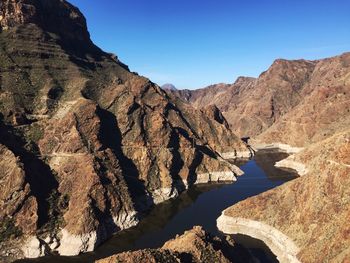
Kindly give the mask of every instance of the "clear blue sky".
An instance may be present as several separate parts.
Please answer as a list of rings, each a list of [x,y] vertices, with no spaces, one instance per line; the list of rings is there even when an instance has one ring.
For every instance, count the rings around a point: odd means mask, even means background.
[[[336,55],[350,50],[350,0],[157,0],[69,0],[85,14],[93,41],[104,50],[115,54],[133,70],[159,84],[172,83],[179,88],[199,88],[211,84],[221,82],[232,83],[239,76],[257,76],[263,71],[277,58],[298,59],[298,58],[315,59]]]

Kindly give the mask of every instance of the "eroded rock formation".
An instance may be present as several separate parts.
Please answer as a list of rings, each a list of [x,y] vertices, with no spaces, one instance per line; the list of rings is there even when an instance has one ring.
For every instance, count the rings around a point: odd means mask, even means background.
[[[148,249],[118,254],[108,258],[96,261],[98,263],[127,262],[133,263],[144,262],[152,262],[156,263],[161,262],[184,262],[188,263],[213,262],[253,262],[249,255],[243,253],[239,254],[234,249],[234,243],[215,237],[213,237],[208,234],[200,227],[195,227],[191,230],[187,231],[182,235],[165,243],[160,249]]]
[[[218,84],[199,90],[167,91],[198,108],[202,108],[214,103],[221,109],[232,129],[240,136],[253,138],[249,141],[255,149],[277,149],[293,155],[275,164],[279,167],[293,169],[302,177],[277,188],[242,202],[225,211],[218,221],[219,227],[229,233],[239,232],[254,236],[269,244],[282,261],[291,262],[346,262],[350,257],[348,246],[348,237],[349,227],[347,223],[350,213],[350,202],[348,178],[350,163],[348,156],[350,149],[349,139],[350,115],[350,53],[315,61],[299,60],[291,61],[279,59],[256,79],[239,78],[235,84]],[[292,244],[288,250],[288,244]]]
[[[227,233],[239,233],[255,235],[271,246],[280,242],[282,236],[286,236],[290,245],[279,247],[279,253],[281,257],[289,255],[295,257],[302,262],[346,262],[350,256],[350,241],[349,237],[350,227],[348,222],[350,215],[350,154],[350,130],[336,134],[324,140],[310,146],[301,152],[292,156],[294,163],[305,165],[308,171],[304,176],[255,197],[249,198],[225,210],[218,221],[218,227]],[[255,230],[249,224],[250,220],[267,225],[266,230],[260,227]],[[292,257],[285,262],[293,262]]]
[[[15,253],[15,257],[25,256],[35,257],[55,251],[63,255],[72,255],[92,250],[113,232],[132,226],[138,222],[137,212],[150,206],[176,196],[185,189],[195,183],[219,180],[233,180],[240,170],[223,159],[220,154],[240,152],[250,153],[248,149],[229,129],[225,120],[216,109],[196,110],[183,101],[169,97],[163,90],[146,78],[133,73],[114,55],[103,52],[91,42],[84,18],[77,8],[62,0],[10,0],[0,2],[0,156],[1,185],[0,206],[1,229],[10,229],[1,232],[1,255],[9,254],[11,244],[22,247],[24,251]]]
[[[318,61],[308,81],[304,84],[302,93],[301,94],[302,100],[268,129],[256,138],[265,142],[279,142],[302,147],[325,139],[333,135],[338,132],[347,130],[350,126],[350,52],[345,54],[331,58]]]
[[[170,92],[198,108],[206,107],[211,104],[216,104],[228,121],[234,132],[242,137],[248,136],[260,139],[261,142],[270,143],[283,143],[295,146],[301,146],[322,140],[338,131],[346,129],[350,124],[349,116],[350,100],[349,88],[350,84],[350,53],[345,53],[339,56],[315,61],[299,60],[285,60],[279,59],[274,62],[269,69],[261,74],[258,79],[246,78],[240,78],[233,84],[218,84],[202,89],[192,91],[188,90]]]

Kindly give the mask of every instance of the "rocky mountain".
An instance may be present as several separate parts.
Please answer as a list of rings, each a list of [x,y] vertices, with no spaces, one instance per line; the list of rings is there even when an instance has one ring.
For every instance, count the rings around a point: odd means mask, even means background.
[[[258,137],[261,133],[261,141],[274,142],[280,141],[301,146],[306,143],[315,142],[330,134],[336,130],[349,127],[349,93],[350,53],[346,53],[336,57],[314,61],[300,60],[291,61],[279,59],[275,61],[269,69],[260,75],[258,79],[246,78],[240,78],[233,84],[218,84],[203,89],[192,91],[187,90],[172,92],[176,95],[198,108],[213,104],[217,105],[229,123],[234,132],[242,137]]]
[[[165,84],[160,87],[164,90],[176,91],[178,89],[172,84],[168,84],[170,83],[166,84]]]
[[[62,255],[73,255],[86,251],[90,251],[114,232],[137,224],[139,212],[176,195],[193,184],[221,180],[235,180],[235,175],[242,173],[238,168],[224,160],[222,156],[250,155],[249,149],[229,128],[226,121],[217,108],[213,107],[197,110],[181,100],[169,97],[162,89],[147,79],[131,72],[115,55],[106,53],[94,45],[90,39],[85,20],[79,10],[64,0],[8,0],[0,2],[0,180],[2,190],[0,196],[0,246],[1,256],[16,257],[37,257],[54,251]]]
[[[214,103],[221,109],[232,129],[241,136],[254,137],[250,141],[256,149],[277,148],[294,154],[275,165],[279,167],[296,170],[301,177],[279,187],[243,201],[225,210],[219,218],[217,224],[220,230],[228,234],[238,233],[248,235],[264,241],[278,257],[280,262],[348,262],[350,257],[349,242],[350,227],[348,222],[350,215],[350,187],[349,183],[350,165],[349,153],[350,149],[350,52],[335,57],[313,61],[300,60],[292,61],[277,59],[270,68],[256,79],[240,79],[233,85],[219,84],[200,90],[171,92],[176,96],[198,108]]]
[[[243,77],[239,77],[234,84],[225,84],[223,83],[212,85],[202,89],[192,90],[184,89],[186,90],[178,90],[171,93],[179,97],[188,102],[197,108],[202,108],[214,104],[221,109],[222,112],[227,112],[236,101],[237,94],[246,90],[255,82],[254,78]]]
[[[301,177],[274,189],[243,201],[225,210],[218,220],[218,226],[224,233],[244,233],[263,240],[278,255],[281,262],[347,262],[350,257],[350,227],[348,223],[350,215],[350,129],[340,132],[326,139],[311,145],[299,153],[291,156],[277,164],[286,167],[305,166],[306,173]]]
[[[257,137],[258,140],[266,142],[280,142],[295,146],[304,146],[321,141],[339,132],[346,131],[350,126],[350,53],[345,53],[339,56],[317,61],[314,70],[300,93],[301,99],[299,103],[280,118],[268,129]]]
[[[232,128],[242,136],[253,136],[252,142],[257,149],[270,148],[280,148],[285,151],[293,153],[290,157],[277,163],[276,166],[296,170],[301,177],[279,187],[243,201],[225,210],[216,222],[220,230],[228,234],[238,233],[248,235],[264,241],[278,257],[281,262],[347,262],[350,257],[348,232],[350,232],[348,221],[350,214],[349,176],[350,172],[350,161],[349,157],[350,147],[350,52],[335,57],[314,61],[300,60],[296,61],[276,60],[272,66],[257,79],[246,80],[244,86],[238,87],[237,83],[230,85],[221,84],[198,91],[178,91],[175,95],[199,108],[210,102],[210,97],[222,111]],[[221,103],[231,97],[231,104]]]
[[[200,227],[195,227],[191,230],[187,231],[182,235],[175,238],[165,243],[161,249],[148,249],[122,253],[97,261],[97,263],[106,263],[123,262],[132,263],[151,262],[155,263],[160,262],[184,262],[182,263],[221,262],[225,263],[234,262],[253,262],[249,254],[243,252],[236,248],[232,241],[228,241],[217,237],[213,237],[207,233]]]

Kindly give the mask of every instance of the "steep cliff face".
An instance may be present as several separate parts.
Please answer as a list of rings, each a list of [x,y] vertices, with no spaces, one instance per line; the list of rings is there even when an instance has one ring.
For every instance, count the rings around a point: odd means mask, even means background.
[[[282,250],[281,256],[288,252],[302,262],[348,262],[350,255],[350,241],[349,237],[350,227],[348,223],[350,215],[350,157],[350,130],[336,134],[324,140],[314,144],[303,151],[288,158],[289,163],[300,163],[305,165],[308,170],[307,174],[282,186],[241,202],[225,210],[218,222],[219,228],[228,233],[232,231],[246,234],[249,230],[251,235],[261,238],[274,247],[276,251]],[[281,236],[285,235],[292,240],[287,246],[277,247],[288,239]],[[265,225],[256,228],[261,222]],[[252,219],[254,223],[249,223]]]
[[[256,80],[255,78],[243,77],[239,77],[234,84],[225,84],[223,83],[212,85],[202,89],[192,90],[173,90],[165,89],[170,93],[174,94],[192,105],[197,108],[201,108],[209,106],[214,104],[219,107],[222,112],[226,112],[236,105],[239,94],[243,94],[251,88],[252,88]]]
[[[318,61],[308,81],[304,85],[302,96],[302,100],[298,104],[263,133],[256,138],[264,142],[280,142],[296,146],[303,146],[320,141],[338,132],[344,131],[350,127],[350,52],[345,54],[335,57]]]
[[[164,91],[147,79],[132,73],[113,55],[105,53],[91,43],[84,18],[79,10],[62,0],[17,0],[1,2],[0,20],[2,31],[0,35],[0,153],[2,157],[0,164],[3,191],[0,197],[1,220],[12,226],[12,231],[4,233],[2,243],[21,242],[24,256],[35,257],[53,251],[69,255],[91,250],[113,232],[137,224],[137,211],[175,196],[194,183],[216,180],[234,180],[239,169],[222,159],[220,155],[229,152],[249,152],[245,144],[234,135],[218,112],[196,110],[181,100],[170,98]]]
[[[48,0],[42,0],[38,1],[34,0],[3,0],[0,4],[0,25],[2,31],[18,26],[30,23],[33,23],[38,25],[46,31],[58,34],[66,38],[70,38],[75,41],[78,40],[91,42],[89,34],[87,30],[86,21],[84,17],[78,9],[63,0],[52,1]]]
[[[248,136],[253,137],[263,132],[281,117],[288,112],[299,103],[302,98],[303,85],[308,79],[314,67],[315,62],[301,60],[299,61],[276,60],[270,68],[266,72],[262,73],[258,79],[243,77],[238,78],[234,84],[219,84],[210,86],[206,88],[192,91],[177,91],[173,93],[198,108],[204,107],[211,104],[217,105],[228,121],[235,133],[242,137]]]
[[[314,62],[301,60],[297,61],[276,60],[270,68],[266,72],[262,73],[254,84],[254,88],[244,92],[235,106],[235,108],[231,109],[226,113],[231,124],[237,132],[243,136],[248,136],[253,137],[261,133],[277,121],[299,103],[302,98],[304,84],[308,79],[314,67]]]
[[[297,146],[301,146],[324,139],[333,133],[349,126],[349,76],[350,72],[349,63],[350,54],[346,53],[336,57],[314,61],[298,60],[292,61],[277,59],[270,68],[256,79],[239,78],[233,85],[222,84],[214,85],[207,88],[193,91],[186,90],[171,92],[198,108],[204,107],[210,104],[216,104],[222,111],[234,132],[240,136],[248,136],[256,138],[263,142],[281,142]]]
[[[350,162],[349,157],[350,147],[349,138],[350,116],[350,53],[345,53],[339,56],[315,61],[300,60],[296,61],[276,60],[270,68],[244,88],[221,84],[198,91],[177,91],[176,95],[199,108],[210,102],[209,98],[221,108],[232,129],[242,136],[253,136],[255,145],[282,145],[287,150],[295,152],[299,151],[304,147],[303,151],[275,164],[278,166],[297,170],[301,177],[280,187],[241,202],[224,211],[218,222],[219,229],[227,233],[240,233],[250,235],[267,243],[282,262],[346,262],[350,259],[349,242],[349,227],[350,205],[349,186]],[[232,104],[222,103],[221,98],[231,97],[233,93]],[[194,94],[200,94],[199,98]]]

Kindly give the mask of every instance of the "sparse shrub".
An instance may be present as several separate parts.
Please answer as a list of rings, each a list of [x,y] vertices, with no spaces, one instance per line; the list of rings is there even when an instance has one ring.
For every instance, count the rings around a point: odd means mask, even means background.
[[[6,217],[6,218],[0,221],[0,243],[12,238],[16,238],[22,235],[22,233],[21,229],[16,226],[15,225],[13,219]]]
[[[29,133],[28,134],[28,139],[36,143],[41,139],[43,138],[44,133],[43,129],[40,125],[34,124],[33,124],[30,129]]]

